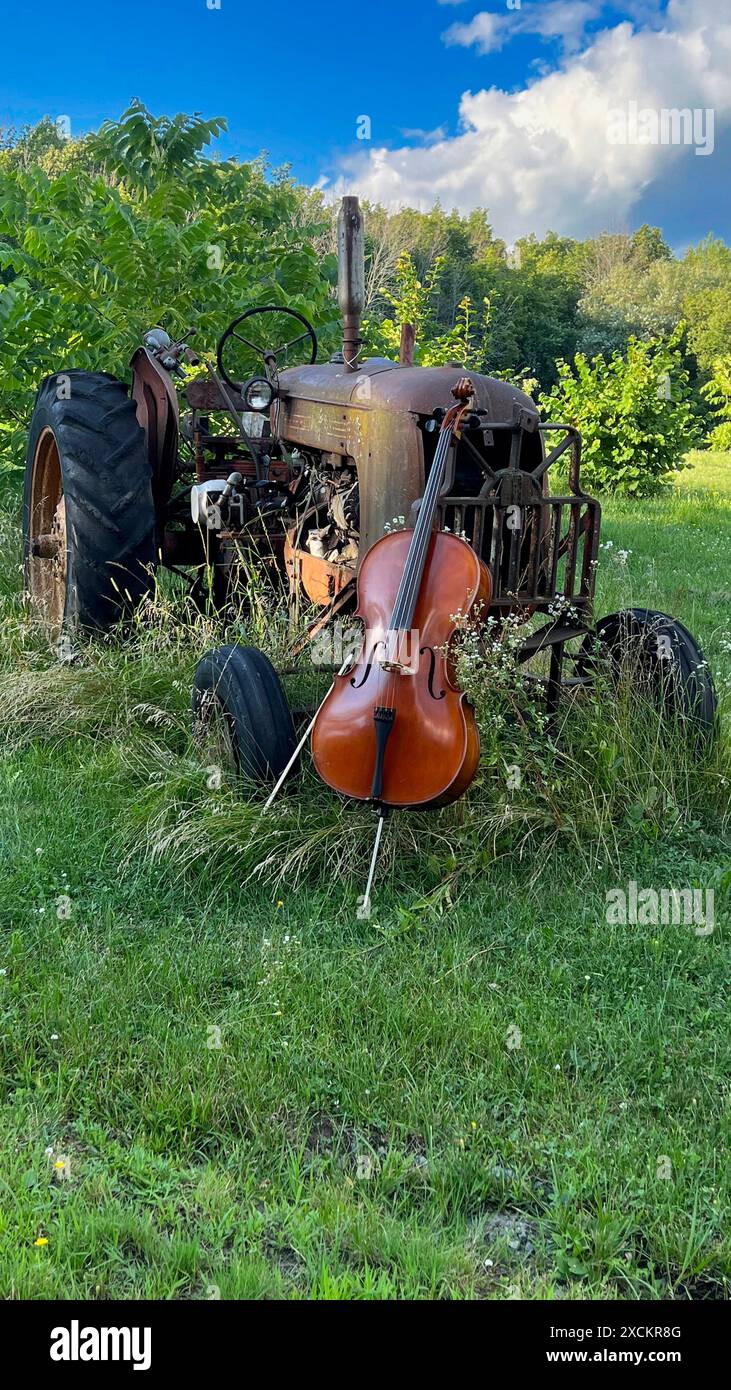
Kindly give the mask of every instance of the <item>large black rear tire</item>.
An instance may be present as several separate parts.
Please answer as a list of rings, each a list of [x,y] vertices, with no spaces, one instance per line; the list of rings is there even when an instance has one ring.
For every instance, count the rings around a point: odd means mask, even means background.
[[[230,645],[217,648],[207,653],[198,664],[193,682],[192,707],[194,734],[198,743],[228,771],[260,784],[274,781],[284,770],[295,749],[296,739],[291,712],[279,677],[266,656],[256,648]]]
[[[78,627],[106,631],[123,616],[132,612],[153,586],[156,555],[155,520],[151,471],[145,437],[125,385],[108,374],[71,370],[46,379],[39,388],[29,432],[23,513],[25,580],[34,607],[50,631]]]

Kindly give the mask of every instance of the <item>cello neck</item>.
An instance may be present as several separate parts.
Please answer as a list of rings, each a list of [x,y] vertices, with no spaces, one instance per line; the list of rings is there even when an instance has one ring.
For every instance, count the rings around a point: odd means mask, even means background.
[[[407,556],[390,623],[391,631],[410,631],[418,598],[445,471],[446,460],[453,436],[453,425],[448,425],[441,432]]]

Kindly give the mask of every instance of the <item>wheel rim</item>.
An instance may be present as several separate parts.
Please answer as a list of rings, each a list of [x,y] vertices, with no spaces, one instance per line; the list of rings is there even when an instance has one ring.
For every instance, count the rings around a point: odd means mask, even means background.
[[[47,628],[53,632],[61,630],[65,613],[68,563],[66,512],[58,447],[52,430],[45,429],[38,440],[32,466],[28,558],[28,586],[32,601]]]

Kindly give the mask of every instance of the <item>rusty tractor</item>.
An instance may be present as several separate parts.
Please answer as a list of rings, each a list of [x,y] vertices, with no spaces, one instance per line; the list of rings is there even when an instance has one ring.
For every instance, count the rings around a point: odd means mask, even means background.
[[[131,387],[103,373],[69,370],[46,379],[39,388],[29,434],[23,518],[26,587],[32,606],[49,631],[108,629],[138,606],[154,586],[156,569],[164,566],[184,576],[194,597],[225,607],[243,544],[260,555],[295,601],[308,600],[310,638],[354,608],[358,568],[368,550],[396,518],[408,524],[423,492],[437,442],[439,418],[464,365],[427,368],[409,365],[409,331],[401,361],[361,357],[365,230],[357,199],[345,198],[339,214],[339,302],[343,323],[342,351],[319,362],[316,330],[299,312],[279,306],[253,306],[233,319],[218,343],[215,365],[187,383],[183,416],[175,381],[199,361],[189,346],[153,328],[131,358]],[[516,610],[544,619],[524,642],[518,661],[535,665],[548,708],[555,711],[562,690],[592,683],[601,652],[615,670],[633,641],[644,676],[666,706],[680,707],[704,735],[714,728],[716,701],[709,670],[692,635],[670,616],[636,608],[593,621],[593,603],[601,508],[580,486],[581,438],[575,427],[542,421],[532,398],[505,381],[473,373],[474,408],[449,464],[441,493],[438,524],[465,536],[490,569],[494,587],[488,616],[499,623]],[[280,679],[261,651],[229,645],[207,654],[198,665],[192,702],[199,722],[213,706],[223,711],[236,763],[262,782],[278,776],[294,748],[293,722]],[[559,462],[566,485],[552,494],[551,472]]]

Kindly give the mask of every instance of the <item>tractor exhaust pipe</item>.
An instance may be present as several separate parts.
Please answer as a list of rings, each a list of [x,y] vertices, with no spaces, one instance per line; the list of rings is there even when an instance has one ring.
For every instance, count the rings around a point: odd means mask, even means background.
[[[338,302],[343,322],[343,356],[346,372],[355,372],[358,368],[361,345],[361,319],[365,302],[365,269],[364,224],[358,198],[349,196],[342,199],[337,226],[339,272],[338,277]]]

